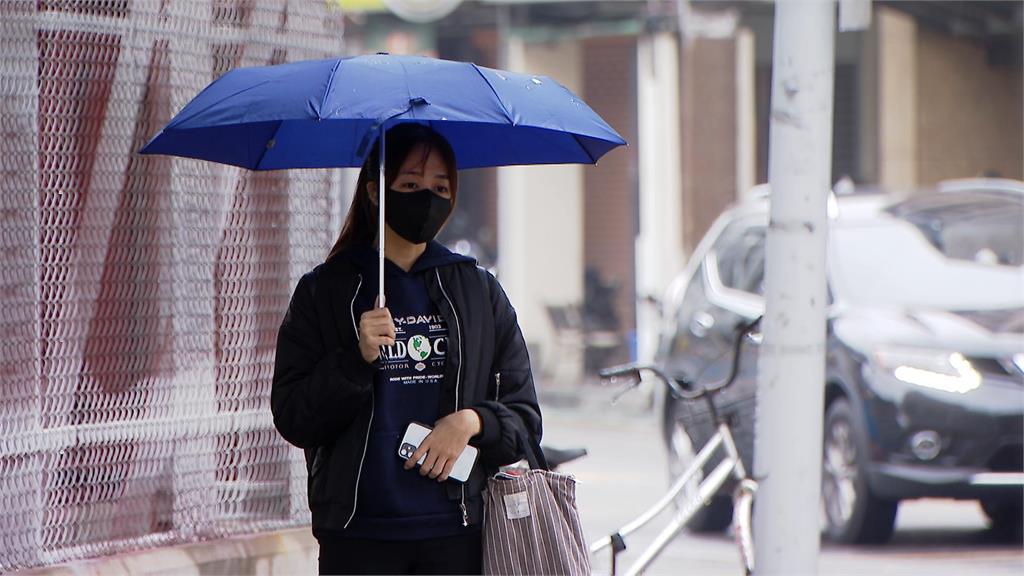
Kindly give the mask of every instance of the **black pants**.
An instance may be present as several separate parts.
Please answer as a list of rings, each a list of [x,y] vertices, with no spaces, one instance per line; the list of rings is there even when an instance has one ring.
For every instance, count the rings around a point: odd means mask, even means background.
[[[319,574],[482,574],[482,536],[480,531],[474,530],[469,534],[443,538],[405,541],[396,541],[325,537],[320,537]]]

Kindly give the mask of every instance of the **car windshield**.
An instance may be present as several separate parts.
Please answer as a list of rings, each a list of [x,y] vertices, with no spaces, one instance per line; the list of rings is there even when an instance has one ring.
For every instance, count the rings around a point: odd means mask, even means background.
[[[831,263],[832,288],[840,298],[862,305],[884,307],[930,307],[951,310],[980,310],[1024,307],[1024,199],[1003,194],[961,193],[932,195],[913,199],[894,205],[876,219],[849,223],[836,223],[831,238]]]

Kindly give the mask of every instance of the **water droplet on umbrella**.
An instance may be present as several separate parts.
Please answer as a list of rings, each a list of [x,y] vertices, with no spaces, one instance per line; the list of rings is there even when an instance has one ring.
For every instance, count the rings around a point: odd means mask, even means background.
[[[276,143],[275,139],[269,139],[266,144],[266,148],[269,149],[273,148]]]
[[[541,85],[543,83],[537,78],[535,77],[531,79],[532,82],[537,85]]]

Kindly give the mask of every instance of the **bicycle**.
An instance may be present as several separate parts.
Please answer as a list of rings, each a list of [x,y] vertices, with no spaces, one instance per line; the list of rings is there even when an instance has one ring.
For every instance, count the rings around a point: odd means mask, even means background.
[[[737,327],[733,350],[733,359],[728,377],[720,384],[696,387],[683,380],[672,378],[656,365],[635,363],[608,368],[599,372],[602,378],[615,380],[628,375],[630,382],[614,397],[617,399],[640,384],[642,372],[649,372],[667,386],[669,393],[680,400],[689,401],[705,400],[718,430],[698,452],[690,466],[682,472],[662,498],[644,512],[612,534],[592,543],[589,550],[592,556],[607,548],[611,548],[611,575],[615,576],[618,555],[626,549],[625,537],[652,521],[666,509],[711,459],[718,449],[724,449],[725,457],[699,484],[697,489],[691,498],[678,506],[675,515],[624,574],[634,576],[643,572],[686,525],[698,510],[709,502],[732,475],[738,482],[733,494],[734,505],[733,528],[745,574],[749,576],[754,571],[754,545],[752,536],[751,515],[757,483],[747,472],[737,449],[729,419],[721,415],[714,401],[716,393],[732,384],[738,373],[741,347],[744,339],[760,323],[762,316],[750,322]]]

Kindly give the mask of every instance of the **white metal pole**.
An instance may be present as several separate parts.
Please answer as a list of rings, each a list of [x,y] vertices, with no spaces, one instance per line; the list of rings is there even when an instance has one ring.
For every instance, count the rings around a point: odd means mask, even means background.
[[[766,310],[763,345],[759,366],[754,476],[761,481],[753,517],[757,575],[816,574],[819,549],[821,464],[825,363],[827,198],[830,185],[833,96],[835,4],[832,0],[786,0],[775,4],[775,19],[769,160],[771,203],[766,258]]]
[[[385,125],[383,122],[380,129],[378,171],[379,171],[378,184],[378,233],[379,255],[379,275],[378,279],[379,293],[379,308],[385,307],[384,283],[385,267],[385,199],[386,195],[385,184]]]

